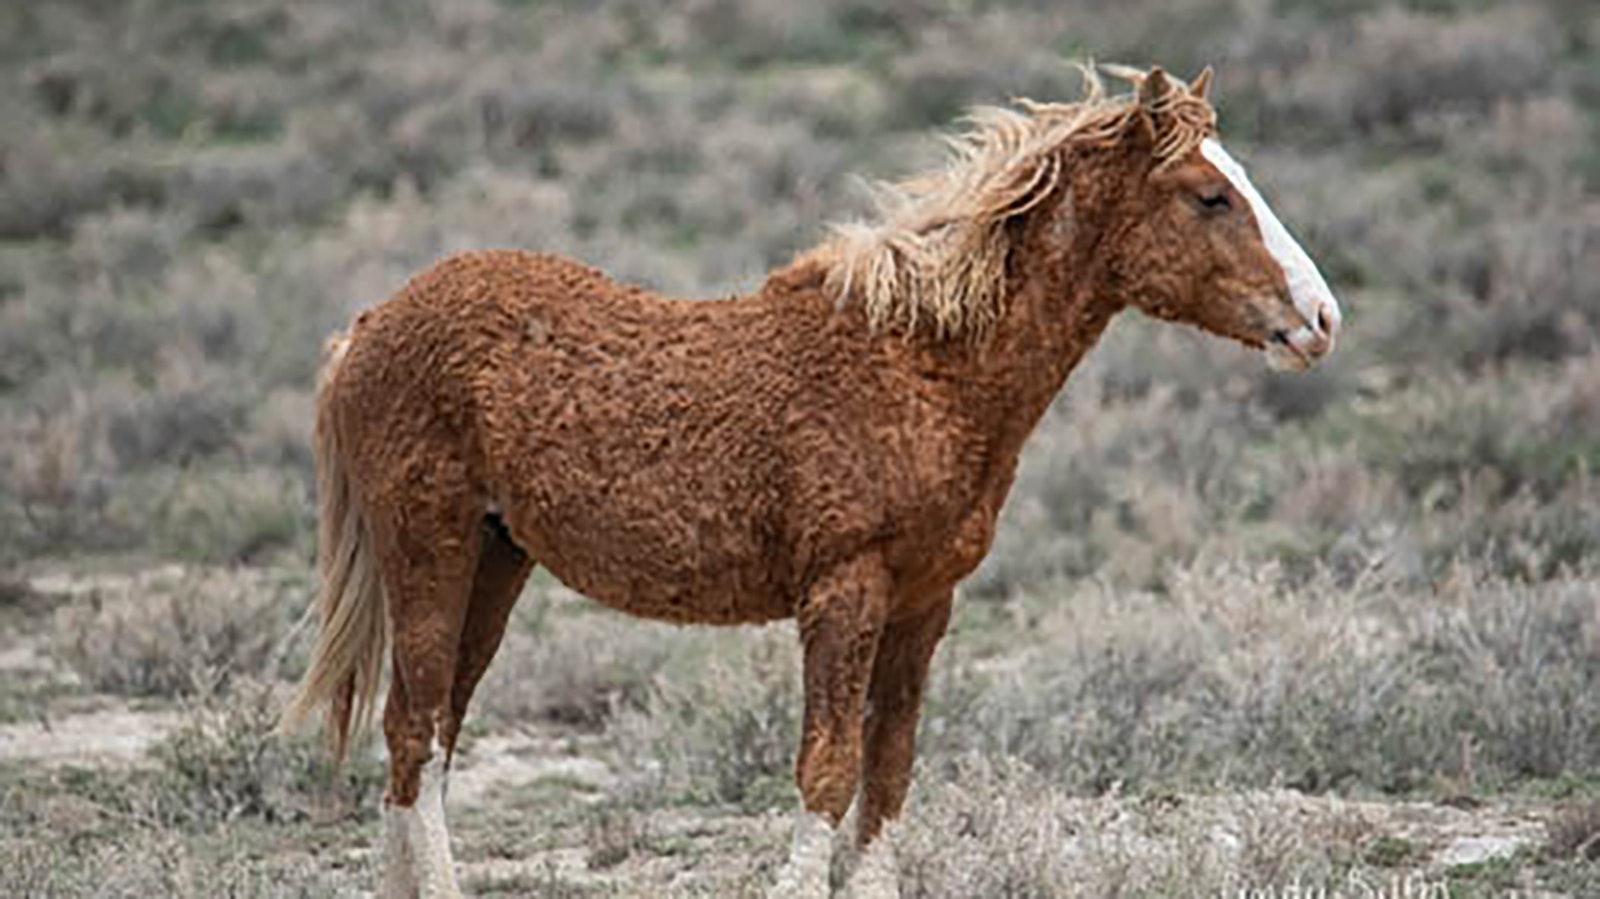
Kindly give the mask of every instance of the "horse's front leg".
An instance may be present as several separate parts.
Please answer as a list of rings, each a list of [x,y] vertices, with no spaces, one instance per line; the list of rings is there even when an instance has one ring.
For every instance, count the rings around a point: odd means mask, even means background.
[[[909,617],[890,622],[885,628],[876,655],[870,683],[864,741],[863,782],[857,816],[856,848],[861,853],[846,885],[850,899],[887,899],[898,896],[898,874],[891,826],[900,814],[911,783],[916,729],[930,662],[947,626],[951,608],[951,593],[947,593]]]
[[[775,899],[828,897],[833,834],[851,804],[860,779],[864,709],[872,668],[888,605],[889,578],[880,558],[874,556],[858,558],[821,576],[802,602],[798,615],[800,635],[803,643],[805,705],[801,745],[795,772],[803,803],[791,854],[771,895]]]

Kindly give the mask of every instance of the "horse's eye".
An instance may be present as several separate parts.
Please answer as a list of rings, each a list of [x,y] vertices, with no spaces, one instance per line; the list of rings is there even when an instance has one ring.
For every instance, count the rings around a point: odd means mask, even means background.
[[[1214,194],[1201,194],[1198,199],[1202,207],[1211,211],[1223,211],[1231,208],[1231,202],[1226,191],[1219,191]]]

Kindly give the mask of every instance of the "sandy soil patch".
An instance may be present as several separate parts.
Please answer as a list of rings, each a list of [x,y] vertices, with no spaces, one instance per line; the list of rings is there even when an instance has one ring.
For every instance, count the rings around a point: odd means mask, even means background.
[[[179,713],[171,710],[143,711],[115,707],[42,720],[0,725],[0,761],[32,761],[50,765],[78,764],[131,765],[143,763],[148,749],[173,729],[181,719]]]

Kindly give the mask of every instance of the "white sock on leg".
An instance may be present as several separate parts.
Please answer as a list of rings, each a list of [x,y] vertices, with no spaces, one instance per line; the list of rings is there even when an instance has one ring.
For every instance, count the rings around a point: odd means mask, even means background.
[[[835,828],[824,815],[802,811],[797,822],[790,859],[781,871],[768,899],[826,899],[829,895],[829,877]]]

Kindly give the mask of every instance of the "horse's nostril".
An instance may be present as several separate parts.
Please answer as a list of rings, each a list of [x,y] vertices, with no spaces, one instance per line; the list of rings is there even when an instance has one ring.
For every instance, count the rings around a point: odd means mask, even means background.
[[[1326,305],[1318,305],[1316,313],[1316,320],[1314,325],[1317,331],[1323,335],[1328,335],[1331,331],[1331,324]]]

